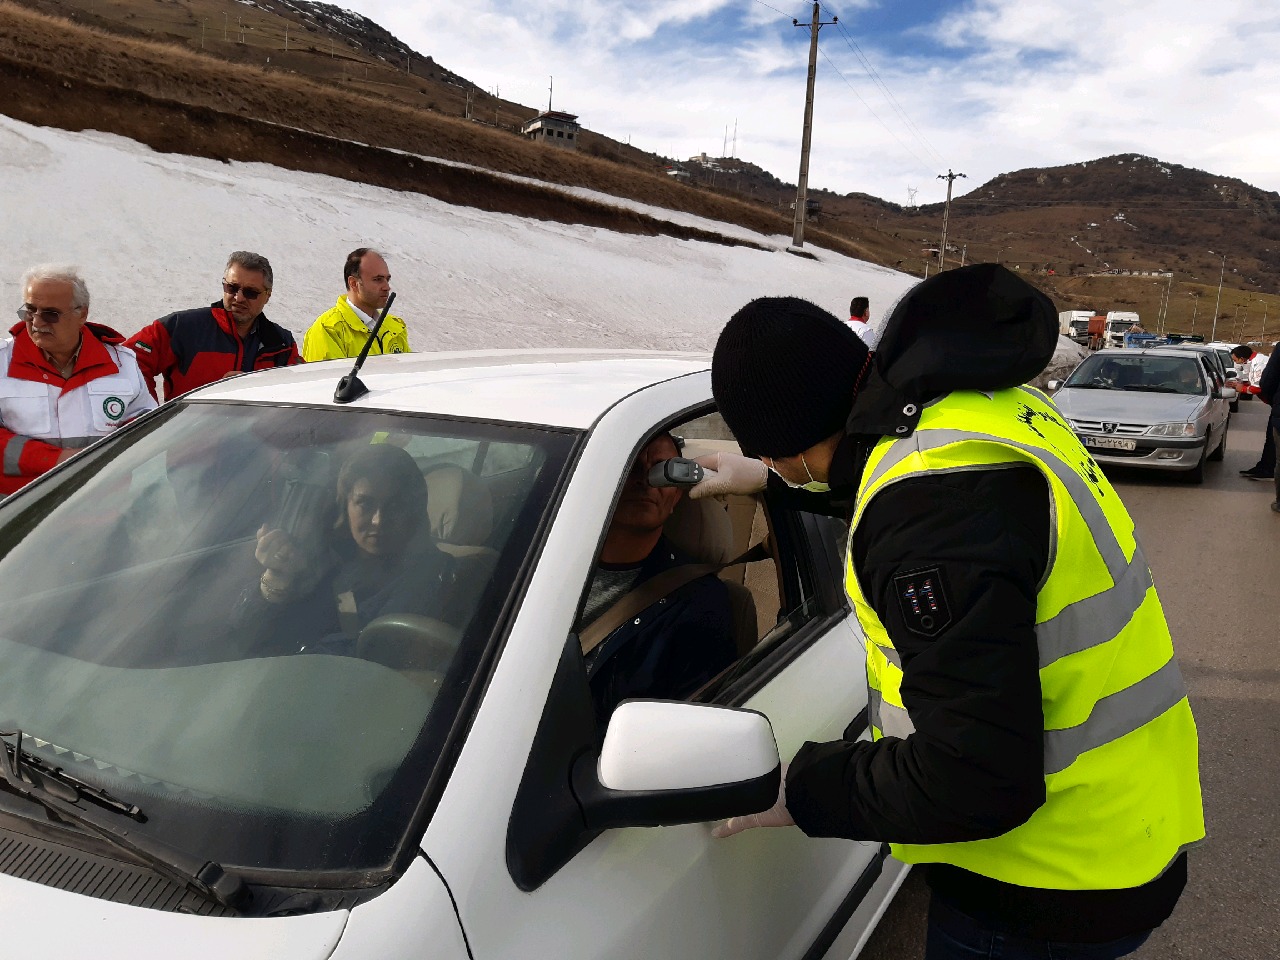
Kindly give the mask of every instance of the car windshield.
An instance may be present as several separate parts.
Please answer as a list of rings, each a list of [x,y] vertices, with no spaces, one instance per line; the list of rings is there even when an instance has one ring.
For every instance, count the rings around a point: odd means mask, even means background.
[[[178,401],[0,505],[0,730],[23,730],[25,748],[80,779],[142,808],[146,823],[125,825],[206,859],[247,869],[365,871],[388,865],[408,828],[516,584],[574,442],[573,432],[378,412]],[[24,802],[0,792],[0,807],[25,814]]]
[[[1064,387],[1203,395],[1207,390],[1198,359],[1192,356],[1178,357],[1140,353],[1129,354],[1095,354],[1085,359],[1071,374],[1064,383]]]

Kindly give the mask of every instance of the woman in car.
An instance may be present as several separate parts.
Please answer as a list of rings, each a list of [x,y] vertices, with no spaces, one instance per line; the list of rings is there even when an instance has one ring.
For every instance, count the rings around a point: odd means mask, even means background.
[[[337,521],[333,528],[294,533],[265,526],[259,530],[255,556],[263,571],[242,599],[236,621],[254,632],[262,653],[313,652],[352,654],[360,631],[372,621],[387,614],[415,614],[440,619],[449,618],[455,578],[452,557],[440,550],[422,528],[427,516],[427,484],[412,457],[401,448],[385,443],[368,445],[349,457],[339,472],[336,487]]]

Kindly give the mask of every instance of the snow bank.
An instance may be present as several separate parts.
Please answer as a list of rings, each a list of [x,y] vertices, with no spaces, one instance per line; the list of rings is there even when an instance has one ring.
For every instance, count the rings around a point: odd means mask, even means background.
[[[71,133],[0,117],[0,205],[7,212],[0,236],[0,292],[15,308],[20,301],[19,278],[26,267],[46,260],[78,263],[91,289],[93,318],[128,334],[169,311],[210,303],[221,296],[219,282],[228,251],[249,248],[270,258],[276,287],[266,314],[299,334],[343,292],[341,270],[347,251],[365,244],[383,250],[392,271],[397,313],[405,317],[416,350],[572,346],[709,349],[726,319],[752,297],[784,294],[808,297],[842,318],[853,295],[870,296],[873,317],[881,317],[917,278],[815,248],[819,262],[786,254],[544,222],[449,205],[427,197],[256,164],[230,163],[159,153],[128,139],[97,133]],[[780,249],[787,239],[752,235],[760,243]],[[744,228],[723,226],[720,232],[744,237]]]

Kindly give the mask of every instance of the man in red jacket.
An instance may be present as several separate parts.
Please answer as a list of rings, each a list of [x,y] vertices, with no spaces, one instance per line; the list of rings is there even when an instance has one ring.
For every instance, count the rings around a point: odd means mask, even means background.
[[[123,347],[123,336],[106,326],[89,322],[89,292],[74,266],[44,265],[29,269],[22,282],[23,302],[17,311],[20,322],[10,329],[11,339],[0,341],[0,447],[3,451],[3,468],[0,472],[0,495],[11,494],[75,453],[157,405],[147,390],[133,353]]]
[[[267,319],[263,311],[271,296],[273,277],[269,260],[255,252],[239,251],[231,253],[224,272],[222,300],[207,307],[173,313],[148,325],[128,339],[125,344],[134,350],[152,393],[159,400],[154,379],[163,377],[165,400],[232,374],[295,364],[301,361],[293,333]]]

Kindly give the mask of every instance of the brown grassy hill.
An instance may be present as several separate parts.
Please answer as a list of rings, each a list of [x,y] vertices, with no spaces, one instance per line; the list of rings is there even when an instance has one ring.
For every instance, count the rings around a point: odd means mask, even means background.
[[[225,159],[253,160],[429,194],[453,203],[627,231],[697,236],[701,233],[621,209],[476,172],[414,161],[392,151],[406,151],[559,184],[579,186],[657,206],[742,225],[767,233],[789,233],[789,220],[775,210],[674,182],[662,172],[651,172],[598,157],[547,149],[502,129],[387,100],[272,67],[228,63],[175,44],[124,38],[0,1],[0,110],[20,120],[74,130],[94,128],[127,136],[161,150]],[[838,237],[818,235],[814,242],[858,257],[867,253]]]
[[[326,4],[297,0],[26,0],[23,6],[0,0],[0,112],[37,124],[115,132],[162,150],[224,159],[254,160],[432,195],[452,203],[623,231],[718,239],[662,220],[477,171],[417,161],[396,151],[420,154],[557,184],[569,185],[788,236],[794,187],[744,160],[723,158],[680,181],[665,174],[666,160],[587,131],[580,152],[555,151],[527,142],[513,131],[537,109],[492,96],[367,20]],[[1228,252],[1218,325],[1248,338],[1262,336],[1262,318],[1280,310],[1267,294],[1280,261],[1270,245],[1280,198],[1242,183],[1140,157],[1120,157],[1048,170],[1026,170],[1004,175],[952,201],[948,264],[999,259],[1052,294],[1061,308],[1130,309],[1186,329],[1194,310],[1199,333],[1213,311],[1220,260],[1206,251]],[[805,232],[808,243],[921,275],[940,234],[941,204],[912,209],[860,193],[842,196],[815,188],[822,211]],[[1175,270],[1173,279],[1109,275],[1116,269]]]

